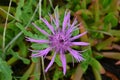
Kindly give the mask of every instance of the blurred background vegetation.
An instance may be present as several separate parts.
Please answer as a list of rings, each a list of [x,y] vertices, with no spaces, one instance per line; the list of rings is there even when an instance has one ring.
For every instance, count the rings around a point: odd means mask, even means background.
[[[120,0],[0,0],[0,80],[120,80]],[[89,33],[79,39],[82,41],[86,41],[92,44],[88,47],[83,47],[85,48],[78,47],[78,49],[82,50],[86,50],[86,51],[82,53],[84,57],[86,60],[81,63],[76,63],[76,61],[74,66],[72,66],[72,61],[70,56],[66,54],[68,66],[67,64],[67,74],[63,75],[60,61],[57,56],[54,64],[47,73],[44,73],[44,68],[49,62],[52,56],[48,56],[48,58],[43,60],[43,58],[35,58],[31,59],[30,54],[31,56],[31,52],[27,49],[32,48],[40,49],[45,47],[44,46],[28,43],[30,42],[25,41],[25,37],[28,36],[33,37],[38,39],[44,37],[39,34],[39,33],[31,24],[32,22],[36,22],[40,25],[43,24],[39,21],[39,17],[43,17],[48,19],[49,21],[49,17],[48,15],[49,13],[54,15],[54,10],[56,6],[58,6],[60,14],[64,14],[65,10],[67,9],[71,11],[71,20],[76,17],[79,23],[82,23],[79,30],[80,33],[87,31]]]

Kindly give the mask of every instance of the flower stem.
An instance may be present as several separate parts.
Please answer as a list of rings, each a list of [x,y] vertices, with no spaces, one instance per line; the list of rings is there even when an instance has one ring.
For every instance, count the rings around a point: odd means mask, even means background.
[[[39,0],[39,17],[41,20],[41,6],[42,8],[41,4],[42,0]]]
[[[19,59],[15,57],[11,57],[13,58],[9,58],[11,59],[6,62],[8,63],[6,64],[11,65]]]
[[[99,0],[95,0],[95,22],[98,22],[99,18]]]
[[[29,68],[24,74],[20,80],[28,80],[28,79],[32,73],[35,66],[35,63],[32,62]]]
[[[44,80],[46,80],[45,72],[44,63],[44,59],[45,58],[41,57],[42,64],[42,68]]]
[[[10,0],[8,10],[8,14],[7,14],[5,24],[3,34],[3,42],[2,46],[3,50],[3,55],[2,56],[4,59],[5,55],[4,54],[6,50],[5,49],[5,39],[7,26],[8,18],[9,15],[7,15],[9,14],[12,1],[13,0]]]

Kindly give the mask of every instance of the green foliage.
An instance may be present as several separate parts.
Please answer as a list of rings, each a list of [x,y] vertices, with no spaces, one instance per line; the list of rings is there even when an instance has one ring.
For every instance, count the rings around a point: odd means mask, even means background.
[[[111,36],[115,36],[119,38],[120,38],[120,35],[118,35],[120,32],[120,30],[112,30],[109,32],[113,35]]]
[[[39,62],[39,58],[31,58],[31,51],[28,50],[29,48],[35,50],[42,50],[48,47],[48,45],[46,44],[42,44],[30,43],[25,40],[26,37],[28,37],[36,39],[48,39],[48,37],[44,35],[32,25],[33,21],[36,25],[50,34],[51,34],[51,32],[47,26],[40,20],[39,21],[39,17],[42,17],[46,19],[50,22],[51,22],[48,14],[50,13],[54,17],[56,13],[60,13],[60,28],[62,25],[65,10],[67,10],[71,11],[71,24],[73,20],[76,16],[78,23],[82,23],[82,25],[88,32],[87,36],[88,38],[84,41],[91,41],[89,48],[87,47],[84,48],[77,46],[71,48],[78,50],[88,49],[86,51],[82,52],[82,56],[83,56],[85,60],[80,63],[80,67],[81,67],[84,72],[86,72],[89,66],[89,64],[92,68],[93,73],[98,75],[95,75],[95,80],[101,79],[100,74],[100,72],[103,66],[100,63],[97,59],[102,59],[104,55],[104,54],[101,53],[105,50],[110,51],[114,51],[113,49],[117,50],[117,48],[119,52],[119,45],[120,37],[119,33],[120,33],[119,23],[120,19],[119,15],[120,11],[119,0],[16,0],[12,0],[12,5],[10,8],[10,13],[7,12],[8,6],[8,0],[3,1],[5,4],[0,3],[0,80],[12,80],[16,77],[16,80],[19,75],[21,80],[27,80],[28,78],[33,79],[40,80],[38,79],[46,80],[38,76],[43,76],[44,71],[42,71],[43,67],[43,64],[39,63],[39,67],[35,65],[33,64]],[[79,64],[76,60],[74,61],[75,65],[75,68],[71,67],[71,63],[72,64],[74,59],[73,59],[71,55],[68,52],[65,54],[67,63],[69,63],[67,66],[67,74],[64,76],[61,68],[62,64],[60,60],[59,53],[58,54],[55,59],[55,63],[57,64],[50,69],[54,71],[52,71],[45,73],[47,74],[46,78],[49,79],[57,80],[59,79],[64,80],[69,79],[74,76],[74,72],[78,66],[76,65],[77,64]],[[13,67],[14,69],[17,60],[21,60],[24,64],[30,65],[30,67],[24,67],[24,65],[18,64],[23,68],[24,74],[20,74],[20,72],[14,73],[16,72],[10,68]],[[2,45],[3,43],[3,37],[4,27],[5,23],[7,24],[7,29],[5,33],[6,33],[5,38],[5,50]],[[74,36],[85,30],[79,29],[75,30],[72,34],[72,36]],[[6,19],[6,15],[10,15],[7,23],[6,22],[5,19]],[[37,67],[37,71],[41,74],[35,73],[34,69]],[[50,52],[49,56],[53,56],[51,55],[55,53],[54,52]],[[45,59],[46,62],[44,62],[45,66],[49,64],[48,63]],[[3,54],[7,58],[3,60]],[[52,24],[55,29],[55,25],[53,22]],[[118,45],[118,47],[114,46],[114,44]],[[58,6],[54,9],[53,9],[56,5]],[[40,5],[39,1],[41,1],[41,5]],[[39,2],[39,7],[38,8],[38,4]],[[19,65],[18,68],[16,69],[19,69]]]
[[[98,70],[100,73],[101,67],[101,63],[100,65],[99,61],[95,60],[97,59],[91,58],[90,65],[94,68]]]
[[[32,10],[34,2],[36,1],[32,0],[28,0],[25,2],[24,0],[20,0],[18,3],[18,5],[16,9],[16,11],[15,18],[21,22],[23,23],[23,25],[27,24],[29,21],[33,13],[33,10]]]
[[[75,30],[72,34],[74,36],[78,35],[79,33],[79,29]]]
[[[87,70],[88,66],[89,65],[91,61],[91,57],[92,53],[90,49],[88,51],[87,49],[84,53],[83,51],[83,58],[86,59],[82,62],[81,63],[81,67],[84,72]]]
[[[12,80],[12,73],[13,73],[10,67],[6,62],[7,61],[5,61],[0,58],[0,80]]]
[[[105,40],[102,42],[96,45],[96,49],[99,50],[103,49],[108,46],[110,45],[113,40],[113,38],[107,38],[109,39]]]
[[[55,61],[58,66],[62,67],[62,65],[61,61],[59,57],[59,55],[56,55]]]
[[[22,60],[24,64],[29,64],[30,62],[30,60],[20,56],[18,52],[15,52],[11,50],[9,50],[9,52],[12,56],[13,55],[14,58]]]
[[[105,24],[109,24],[109,22],[112,26],[113,27],[117,26],[118,22],[118,20],[114,13],[109,13],[105,16],[104,20]]]
[[[105,8],[109,6],[112,0],[100,0],[101,5],[102,3],[103,8]]]
[[[62,71],[61,71],[58,69],[56,69],[54,73],[53,80],[58,80],[63,77],[63,75]]]

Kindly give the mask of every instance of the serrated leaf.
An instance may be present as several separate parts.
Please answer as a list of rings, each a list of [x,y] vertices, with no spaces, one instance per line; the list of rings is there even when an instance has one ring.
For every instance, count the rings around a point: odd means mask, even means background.
[[[48,33],[51,34],[51,32],[49,28],[42,22],[39,20],[38,20],[34,22],[37,26],[44,30]],[[44,34],[42,34],[39,30],[35,31],[42,36],[44,36]]]
[[[37,35],[32,33],[32,32],[26,30],[22,24],[18,23],[16,23],[16,25],[22,32],[23,30],[24,35],[32,38],[38,38],[38,36]]]
[[[112,27],[114,27],[118,24],[118,20],[114,13],[109,13],[109,14],[105,16],[104,20],[105,24],[107,24],[111,23]]]
[[[21,17],[22,13],[21,7],[22,8],[24,4],[24,0],[20,0],[18,3],[18,5],[16,9],[15,18],[18,20],[20,20],[20,15]]]
[[[14,57],[23,61],[24,64],[29,64],[30,62],[30,60],[26,58],[19,56],[18,52],[14,52],[13,50],[9,50],[9,53],[13,55],[13,57]]]
[[[47,48],[49,46],[46,44],[40,44],[34,43],[30,46],[36,50],[41,50]]]
[[[11,70],[9,65],[4,61],[0,58],[0,80],[12,80],[12,70]]]
[[[86,71],[91,60],[91,54],[92,54],[91,50],[86,50],[88,51],[83,52],[83,54],[82,54],[84,59],[86,59],[80,63],[82,64],[80,64],[83,71],[85,72]]]
[[[25,25],[28,23],[33,13],[33,9],[32,9],[34,2],[34,0],[30,0],[24,1],[25,0],[20,0],[18,3],[18,5],[16,11],[15,17],[19,20]]]
[[[18,23],[15,23],[18,28],[22,30],[20,31],[24,31],[22,32],[27,36],[31,35],[29,34],[31,33],[28,33],[24,27],[24,26],[17,22]]]

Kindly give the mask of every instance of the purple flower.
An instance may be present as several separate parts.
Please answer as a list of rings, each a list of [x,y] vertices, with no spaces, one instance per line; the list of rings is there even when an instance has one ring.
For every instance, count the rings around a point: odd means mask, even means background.
[[[57,11],[55,14],[55,18],[52,17],[52,15],[50,15],[50,18],[52,22],[53,22],[56,27],[54,28],[52,24],[51,24],[45,19],[41,18],[41,19],[50,30],[53,33],[49,34],[45,31],[43,30],[35,24],[33,22],[34,27],[38,29],[41,33],[47,36],[48,36],[48,40],[38,40],[30,38],[27,37],[27,41],[33,42],[41,44],[48,44],[49,46],[49,47],[43,50],[34,50],[34,52],[38,53],[36,54],[32,54],[32,57],[41,57],[41,56],[45,57],[50,51],[54,51],[54,55],[53,55],[52,59],[45,70],[46,73],[50,67],[51,67],[54,62],[56,55],[59,54],[60,56],[61,61],[62,63],[64,76],[66,72],[66,61],[65,54],[67,50],[71,55],[72,56],[79,62],[83,60],[84,60],[84,59],[80,53],[79,53],[80,51],[75,50],[70,47],[75,46],[86,46],[90,44],[86,42],[75,42],[73,41],[79,38],[85,34],[87,33],[85,32],[76,36],[73,36],[72,38],[72,32],[76,30],[79,25],[80,24],[76,25],[77,24],[77,20],[75,19],[71,25],[70,20],[70,12],[67,12],[66,10],[64,17],[62,25],[62,27],[60,27],[59,15]]]

